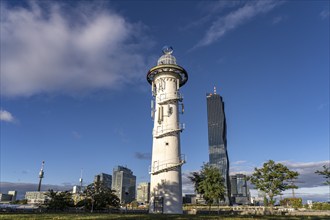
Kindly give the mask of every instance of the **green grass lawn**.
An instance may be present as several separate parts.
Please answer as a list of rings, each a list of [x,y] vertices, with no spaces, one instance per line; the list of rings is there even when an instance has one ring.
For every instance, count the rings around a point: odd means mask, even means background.
[[[213,220],[259,220],[257,219],[264,220],[321,220],[330,219],[330,217],[314,217],[288,216],[249,216],[236,217],[213,215],[171,215],[149,214],[93,214],[89,213],[71,214],[60,213],[48,214],[43,213],[39,214],[13,214],[9,213],[7,214],[0,214],[0,219],[17,220],[31,220],[35,219],[56,220],[60,220],[67,219],[72,220],[103,219],[135,220],[163,220],[167,219],[186,220],[204,220],[208,219]]]

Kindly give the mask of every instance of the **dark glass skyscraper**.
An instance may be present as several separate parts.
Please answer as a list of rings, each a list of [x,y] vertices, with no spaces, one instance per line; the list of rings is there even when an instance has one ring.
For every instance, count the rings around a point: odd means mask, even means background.
[[[229,167],[229,161],[227,151],[226,126],[226,120],[224,108],[224,103],[221,96],[214,91],[214,93],[207,94],[207,106],[208,128],[209,154],[209,161],[210,165],[217,167],[222,175],[225,182],[227,196],[226,194],[225,198],[225,204],[230,204],[230,190]]]

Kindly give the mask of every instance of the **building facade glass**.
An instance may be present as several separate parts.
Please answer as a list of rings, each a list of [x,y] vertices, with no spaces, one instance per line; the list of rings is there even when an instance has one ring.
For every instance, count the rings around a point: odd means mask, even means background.
[[[112,185],[112,175],[104,173],[99,173],[101,174],[95,175],[94,179],[94,183],[99,183],[103,186],[108,188],[111,189]]]
[[[121,202],[122,203],[126,204],[132,202],[136,197],[136,177],[131,170],[125,167],[121,166],[118,166],[113,169],[112,182],[112,189],[115,190],[115,194],[117,195]]]
[[[231,188],[231,199],[232,203],[244,205],[250,204],[250,196],[249,191],[247,186],[246,175],[242,174],[238,174],[230,176]]]
[[[214,166],[218,168],[223,177],[226,189],[227,195],[225,196],[225,200],[224,204],[229,205],[231,204],[230,199],[230,191],[229,168],[229,162],[227,150],[226,127],[226,120],[224,108],[224,103],[221,96],[215,93],[207,94],[207,107],[208,129],[209,155],[209,163]]]
[[[137,188],[137,196],[136,198],[137,202],[138,202],[144,205],[149,203],[150,195],[150,183],[148,182],[143,182],[139,184]]]

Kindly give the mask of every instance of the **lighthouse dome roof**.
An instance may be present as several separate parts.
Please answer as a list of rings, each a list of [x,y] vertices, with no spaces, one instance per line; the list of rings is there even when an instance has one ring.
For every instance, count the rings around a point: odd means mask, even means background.
[[[172,55],[173,51],[173,48],[170,46],[164,46],[162,50],[164,54],[164,55],[161,56],[158,60],[157,65],[174,64],[176,65],[176,58]]]

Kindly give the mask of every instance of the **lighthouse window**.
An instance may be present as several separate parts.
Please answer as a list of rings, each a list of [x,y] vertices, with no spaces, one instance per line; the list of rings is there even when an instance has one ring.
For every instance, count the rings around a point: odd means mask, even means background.
[[[167,146],[170,144],[167,142],[164,144]]]

